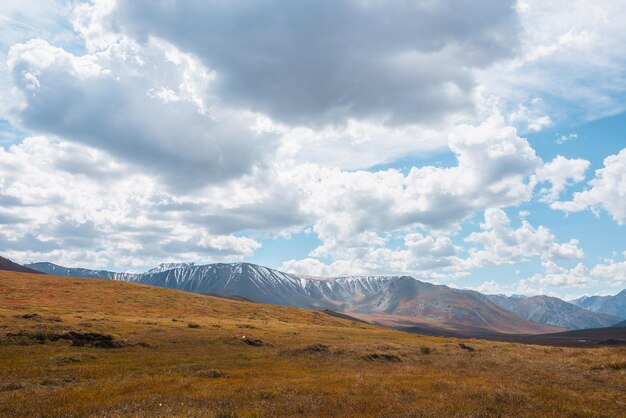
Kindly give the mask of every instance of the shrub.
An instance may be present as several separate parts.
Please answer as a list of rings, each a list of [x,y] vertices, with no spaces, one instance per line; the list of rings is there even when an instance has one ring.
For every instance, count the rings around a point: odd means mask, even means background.
[[[429,355],[429,354],[433,353],[434,350],[430,347],[426,346],[421,346],[419,349],[421,354],[425,355]]]
[[[196,323],[188,323],[188,328],[200,328],[200,325]]]

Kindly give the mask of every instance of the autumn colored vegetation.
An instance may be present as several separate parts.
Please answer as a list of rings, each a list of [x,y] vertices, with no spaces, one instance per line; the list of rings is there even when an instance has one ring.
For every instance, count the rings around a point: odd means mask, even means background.
[[[0,271],[0,416],[190,416],[229,417],[301,416],[308,417],[338,416],[425,417],[458,416],[585,416],[608,417],[626,416],[626,347],[564,348],[422,336],[390,330],[316,311],[250,303],[121,282],[48,276]]]

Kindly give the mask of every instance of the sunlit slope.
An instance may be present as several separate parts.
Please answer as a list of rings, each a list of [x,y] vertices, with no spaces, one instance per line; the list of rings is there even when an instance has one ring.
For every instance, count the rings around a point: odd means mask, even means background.
[[[0,416],[307,416],[312,417],[327,416],[620,416],[626,408],[626,352],[623,348],[575,349],[551,348],[479,341],[462,341],[469,347],[461,348],[458,340],[433,338],[388,330],[304,309],[240,302],[166,289],[114,281],[0,272]]]

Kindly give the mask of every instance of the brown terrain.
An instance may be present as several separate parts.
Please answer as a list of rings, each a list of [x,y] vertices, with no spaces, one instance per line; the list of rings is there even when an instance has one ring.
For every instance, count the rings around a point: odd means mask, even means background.
[[[2,271],[0,275],[0,417],[44,416],[138,416],[281,417],[292,416],[315,417],[411,417],[566,416],[621,417],[626,409],[626,347],[608,346],[589,348],[551,347],[491,341],[433,337],[396,331],[314,310],[246,302],[124,282],[96,279],[82,279]]]

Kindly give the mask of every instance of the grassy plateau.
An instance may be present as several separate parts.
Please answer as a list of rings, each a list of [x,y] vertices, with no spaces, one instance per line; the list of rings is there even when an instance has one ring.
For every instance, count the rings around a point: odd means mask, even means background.
[[[626,416],[626,347],[567,348],[430,337],[390,330],[309,310],[250,303],[128,283],[103,280],[56,277],[26,273],[0,272],[0,417],[71,416],[155,416],[264,417],[268,416],[341,417],[543,416],[612,417]]]

